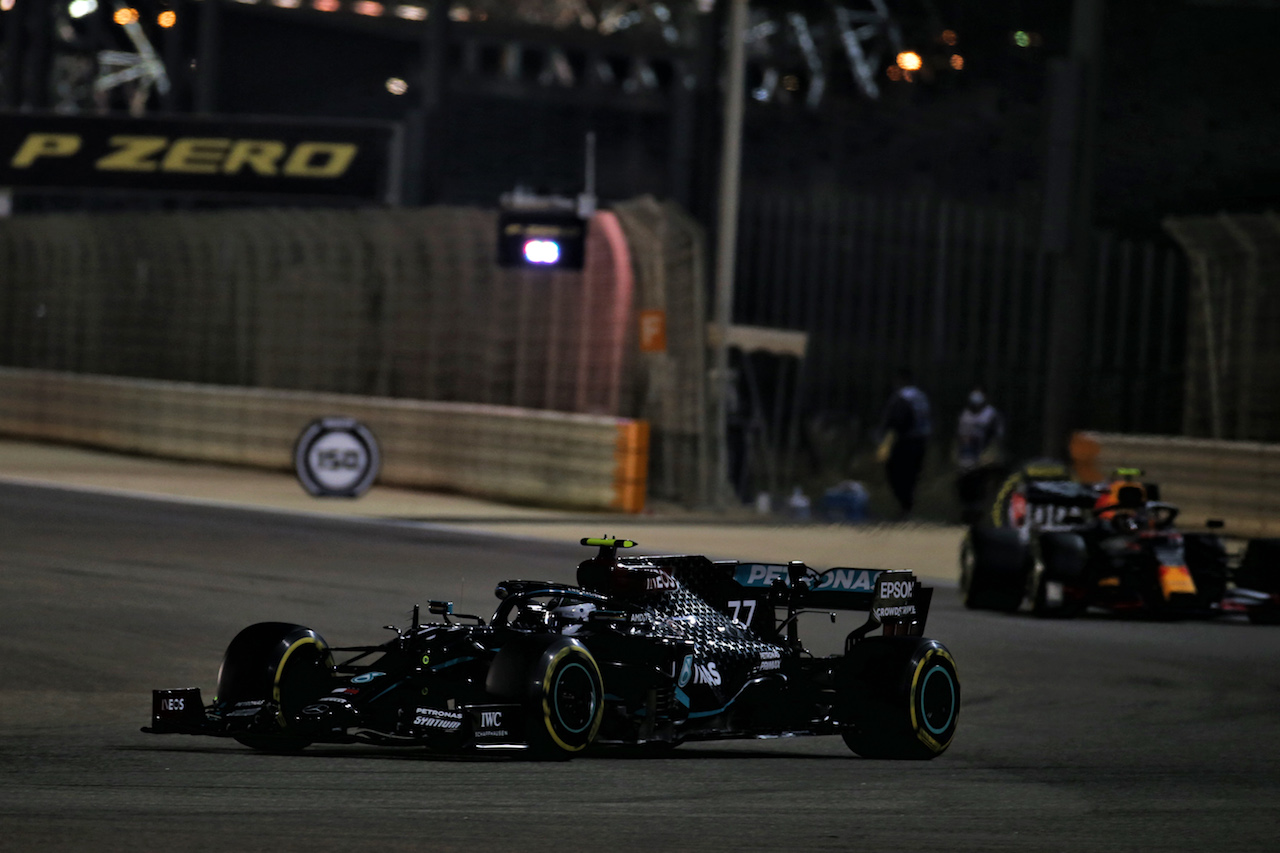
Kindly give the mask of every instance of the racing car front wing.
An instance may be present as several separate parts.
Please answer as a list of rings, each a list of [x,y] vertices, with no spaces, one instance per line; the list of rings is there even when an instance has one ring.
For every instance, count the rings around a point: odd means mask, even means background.
[[[275,702],[264,700],[239,701],[228,708],[203,704],[200,688],[153,689],[151,725],[140,730],[152,734],[180,734],[222,737],[278,738],[282,741],[300,738],[319,743],[366,743],[434,748],[456,751],[460,749],[522,749],[528,746],[525,734],[525,710],[518,704],[460,705],[454,710],[425,707],[408,708],[395,733],[377,731],[359,726],[307,725],[307,714],[308,706],[296,720],[289,720],[284,735],[279,725],[280,709]]]

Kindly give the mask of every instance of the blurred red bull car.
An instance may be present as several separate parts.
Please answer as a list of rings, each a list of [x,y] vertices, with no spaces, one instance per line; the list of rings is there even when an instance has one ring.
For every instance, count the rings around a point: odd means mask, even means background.
[[[968,608],[1014,612],[1027,602],[1036,616],[1072,617],[1091,609],[1161,618],[1208,617],[1240,613],[1256,624],[1280,624],[1280,539],[1251,539],[1233,553],[1220,531],[1224,525],[1219,520],[1207,520],[1204,530],[1186,531],[1176,524],[1180,508],[1160,500],[1158,484],[1142,481],[1142,470],[1122,467],[1103,483],[1083,483],[1072,478],[1065,464],[1045,460],[1028,463],[1006,481],[994,501],[989,518],[969,528],[960,551],[961,595]]]

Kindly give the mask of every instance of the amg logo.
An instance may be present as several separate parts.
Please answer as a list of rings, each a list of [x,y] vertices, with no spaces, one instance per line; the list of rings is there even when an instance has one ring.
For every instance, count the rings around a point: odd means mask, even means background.
[[[112,149],[94,161],[94,170],[106,172],[209,174],[234,175],[247,172],[261,176],[312,179],[338,178],[347,172],[360,148],[349,142],[303,141],[291,146],[282,140],[214,137],[178,137],[134,135],[114,135],[107,140]],[[27,134],[10,160],[10,166],[16,170],[28,169],[41,160],[76,158],[84,144],[84,137],[73,133],[36,133]]]

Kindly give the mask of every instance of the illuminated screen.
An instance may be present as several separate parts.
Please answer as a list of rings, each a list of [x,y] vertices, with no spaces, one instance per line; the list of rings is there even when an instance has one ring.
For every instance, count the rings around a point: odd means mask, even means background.
[[[502,210],[499,215],[497,249],[497,263],[503,267],[572,270],[581,270],[583,266],[588,222],[574,212],[565,210]]]
[[[524,258],[530,263],[537,264],[556,264],[560,258],[561,251],[558,243],[552,240],[540,239],[533,239],[525,242],[523,249]]]

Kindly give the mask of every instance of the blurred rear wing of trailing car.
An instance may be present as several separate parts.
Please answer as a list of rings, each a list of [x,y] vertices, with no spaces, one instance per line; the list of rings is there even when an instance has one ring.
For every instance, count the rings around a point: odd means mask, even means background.
[[[734,581],[745,590],[768,589],[771,603],[795,611],[800,609],[864,611],[869,613],[868,623],[853,632],[850,639],[856,639],[883,625],[885,635],[923,635],[933,589],[921,584],[910,570],[884,570],[863,568],[837,567],[820,573],[797,561],[790,564],[740,563],[734,567]]]

